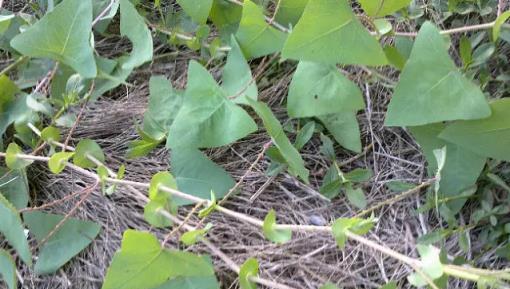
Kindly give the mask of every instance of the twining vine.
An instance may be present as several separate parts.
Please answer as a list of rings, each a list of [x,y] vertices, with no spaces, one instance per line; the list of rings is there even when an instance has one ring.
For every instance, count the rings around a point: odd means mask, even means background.
[[[476,189],[476,182],[489,161],[509,161],[510,101],[502,96],[487,96],[482,89],[486,83],[474,83],[477,70],[507,37],[509,11],[503,11],[504,1],[498,3],[496,20],[489,22],[440,31],[432,22],[422,21],[419,32],[395,31],[388,15],[411,18],[415,9],[410,0],[358,0],[355,4],[345,0],[279,0],[272,4],[266,1],[206,0],[199,5],[189,0],[176,1],[196,27],[192,34],[170,24],[159,0],[152,3],[163,19],[156,24],[137,9],[138,1],[121,0],[101,1],[64,0],[48,2],[40,19],[28,18],[22,13],[0,15],[1,49],[17,59],[0,72],[0,131],[3,140],[10,141],[1,155],[7,168],[0,186],[0,232],[14,251],[0,250],[0,273],[10,289],[18,287],[13,255],[39,274],[52,274],[86,247],[101,231],[97,224],[70,217],[90,195],[99,189],[106,195],[114,194],[120,185],[145,202],[144,217],[154,227],[173,227],[162,242],[148,232],[129,230],[124,233],[121,247],[111,261],[102,288],[154,288],[184,277],[191,285],[198,276],[217,284],[211,259],[185,251],[167,248],[167,241],[176,231],[185,230],[179,240],[186,246],[201,242],[239,276],[240,288],[253,289],[258,284],[274,288],[288,289],[292,287],[259,276],[259,262],[252,257],[239,266],[206,238],[214,224],[205,224],[208,214],[220,213],[260,228],[269,241],[280,244],[290,241],[294,232],[330,233],[341,250],[349,239],[395,259],[415,270],[407,279],[413,285],[441,288],[449,276],[472,281],[480,287],[509,287],[510,269],[490,270],[450,264],[440,259],[440,250],[430,244],[418,244],[419,259],[406,256],[363,236],[377,223],[375,211],[427,188],[434,197],[427,205],[450,223]],[[168,43],[198,51],[204,59],[226,58],[220,85],[200,61],[189,61],[186,90],[175,89],[165,77],[155,75],[150,78],[150,101],[137,140],[129,144],[127,157],[142,157],[163,143],[171,152],[172,172],[159,172],[147,183],[126,180],[124,165],[116,173],[107,167],[101,147],[91,139],[80,140],[74,148],[69,142],[87,104],[125,82],[133,71],[153,59],[153,35],[168,36]],[[421,147],[428,163],[429,181],[402,190],[397,196],[370,207],[359,184],[371,178],[371,172],[363,168],[344,173],[336,158],[334,140],[346,149],[363,155],[356,113],[366,108],[362,92],[337,65],[356,65],[393,90],[384,125],[407,128]],[[343,192],[350,203],[361,210],[353,218],[340,218],[328,225],[277,224],[273,209],[263,221],[221,206],[239,187],[250,170],[266,155],[272,163],[268,174],[275,176],[285,171],[308,185],[309,171],[299,152],[317,131],[322,141],[321,152],[331,163],[320,189],[321,198],[331,199]],[[28,196],[14,195],[11,190],[26,189],[26,167],[35,161],[47,162],[50,172],[58,174],[67,168],[94,180],[87,187],[55,202],[64,202],[72,198],[80,199],[65,216],[39,212],[53,203],[28,208]],[[303,123],[293,143],[287,137],[284,128],[266,104],[258,100],[257,74],[253,75],[247,60],[274,55],[261,65],[272,63],[279,55],[282,60],[299,61],[287,94],[287,111],[289,116]],[[238,182],[205,156],[199,149],[226,146],[258,130],[257,125],[245,108],[249,108],[258,116],[271,139]],[[120,21],[119,34],[132,42],[131,53],[112,59],[100,56],[94,51],[95,36],[107,35],[110,23]],[[478,54],[479,41],[462,36],[459,42],[461,69],[447,53],[452,41],[443,36],[491,29],[490,40]],[[36,81],[13,77],[13,70],[23,71],[25,64],[34,62],[42,67]],[[388,66],[401,72],[397,84],[376,69]],[[487,217],[495,227],[499,221],[494,215],[507,213],[502,205]],[[188,216],[177,216],[178,206],[195,204]],[[508,188],[502,179],[490,171],[486,176],[499,186]],[[448,8],[453,13],[462,6],[460,1],[449,1]],[[36,248],[30,248],[24,227],[37,241]],[[187,223],[195,213],[203,220],[195,227]],[[398,37],[406,39],[381,46],[381,38],[394,39]],[[64,140],[58,126],[71,128]],[[363,15],[353,13],[353,5],[360,5]],[[324,284],[323,289],[335,288],[334,284]],[[76,115],[69,108],[82,107]],[[36,262],[32,264],[34,251],[38,251]],[[55,243],[76,245],[55,247]],[[390,283],[384,288],[395,288],[396,284]],[[181,176],[184,167],[190,175]],[[199,180],[207,185],[196,186]]]

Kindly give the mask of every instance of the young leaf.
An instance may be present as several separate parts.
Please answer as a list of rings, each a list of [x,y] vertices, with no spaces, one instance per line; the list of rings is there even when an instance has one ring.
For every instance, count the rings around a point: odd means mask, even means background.
[[[159,145],[162,141],[163,140],[158,140],[150,138],[152,137],[147,138],[142,136],[142,139],[132,141],[128,143],[128,149],[126,153],[126,157],[129,159],[134,159],[134,158],[146,156],[148,154]]]
[[[167,193],[160,191],[160,187],[163,186],[173,189],[177,189],[177,184],[175,178],[169,172],[165,171],[161,172],[159,172],[154,175],[151,180],[149,188],[149,198],[152,199],[156,198],[159,194],[167,195]]]
[[[360,153],[362,150],[360,131],[357,119],[355,112],[341,112],[343,113],[331,114],[323,116],[319,116],[318,119],[321,121],[337,142],[345,148],[355,152]]]
[[[73,163],[78,166],[84,168],[92,168],[96,166],[94,162],[89,159],[90,156],[102,163],[106,160],[103,152],[101,148],[95,141],[88,139],[82,139],[78,144],[75,150],[75,154],[73,158]]]
[[[172,172],[176,179],[179,189],[185,193],[207,199],[211,196],[211,190],[215,193],[217,198],[221,198],[234,186],[235,182],[229,174],[221,167],[216,164],[206,157],[203,153],[195,149],[180,148],[172,150],[171,161]],[[190,201],[175,197],[175,204],[181,205],[190,204]]]
[[[367,201],[364,193],[362,189],[360,188],[353,188],[353,187],[350,183],[345,186],[346,195],[350,203],[351,203],[355,206],[360,209],[364,209],[367,205]]]
[[[51,172],[55,174],[58,174],[63,171],[66,166],[66,165],[69,160],[74,154],[73,152],[59,152],[54,154],[49,158],[48,165]]]
[[[344,0],[309,0],[304,12],[302,16],[289,36],[283,48],[282,57],[305,61],[319,62],[329,64],[335,63],[348,64],[357,64],[375,66],[388,64],[383,51],[377,40],[373,37],[369,33],[359,21],[352,11],[349,2]]]
[[[248,101],[259,117],[261,118],[268,133],[271,137],[275,146],[276,146],[281,154],[289,165],[289,172],[294,175],[300,177],[304,182],[308,183],[309,172],[304,166],[304,162],[299,153],[286,136],[280,123],[273,114],[270,109],[266,104],[249,99]]]
[[[38,257],[34,269],[37,274],[49,274],[54,273],[61,267],[89,245],[96,237],[100,231],[100,226],[94,222],[86,221],[70,218],[40,247]],[[45,213],[36,211],[23,213],[23,218],[28,227],[30,232],[34,235],[38,242],[44,240],[54,230],[57,225],[65,216]]]
[[[280,51],[286,38],[286,34],[272,27],[267,23],[265,22],[262,8],[258,6],[250,0],[246,0],[243,4],[242,16],[239,27],[235,36],[239,43],[243,51],[248,58],[255,58]]]
[[[290,25],[294,26],[299,20],[302,15],[307,4],[309,0],[281,0],[278,2],[279,8],[275,18],[277,22],[285,26],[289,26]]]
[[[287,242],[291,239],[292,235],[292,231],[289,229],[283,229],[285,230],[275,228],[276,222],[276,215],[275,210],[271,209],[266,216],[264,220],[263,227],[263,232],[265,237],[271,241],[278,244],[282,244]]]
[[[475,119],[488,117],[490,113],[490,108],[481,89],[464,77],[452,61],[444,44],[443,38],[433,23],[425,22],[420,30],[409,59],[400,76],[400,80],[391,99],[386,116],[385,125],[390,126],[413,126],[444,121],[462,119]],[[414,113],[408,113],[411,109]]]
[[[55,142],[59,142],[60,140],[60,131],[58,128],[49,126],[51,127],[49,127],[44,128],[41,132],[41,138],[46,142],[52,145],[54,141]]]
[[[7,241],[17,252],[22,261],[28,265],[32,265],[32,255],[28,243],[27,239],[24,232],[24,228],[22,222],[18,213],[15,207],[11,203],[6,200],[4,196],[0,194],[0,219],[2,220],[0,223],[0,232]]]
[[[191,18],[195,22],[199,24],[205,24],[209,15],[213,2],[213,0],[202,0],[198,1],[190,0],[177,0],[177,2],[182,8]]]
[[[184,245],[189,246],[195,244],[203,238],[208,231],[212,228],[212,224],[208,223],[203,229],[199,229],[191,231],[189,231],[181,235],[180,240]]]
[[[236,103],[247,104],[246,98],[248,97],[257,100],[258,94],[258,90],[252,75],[251,70],[234,36],[232,36],[230,41],[231,47],[223,72],[222,79],[222,86],[229,98],[236,97],[232,99]]]
[[[259,264],[257,260],[254,258],[249,258],[244,262],[240,268],[239,277],[239,284],[241,288],[242,289],[256,289],[257,287],[256,283],[252,282],[250,278],[258,275],[259,268]]]
[[[336,154],[334,148],[333,141],[327,136],[321,133],[320,135],[320,139],[322,143],[322,145],[320,147],[320,151],[327,159],[331,161],[335,161],[336,159]]]
[[[306,117],[321,116],[335,113],[356,111],[364,108],[364,101],[360,89],[343,75],[338,70],[335,65],[326,65],[310,62],[304,62],[300,62],[292,79],[289,89],[287,108],[290,117]]]
[[[177,208],[171,197],[166,195],[158,195],[152,199],[145,205],[144,210],[144,219],[152,226],[159,228],[169,227],[173,224],[172,220],[168,219],[168,218],[161,214],[161,211],[166,211],[174,215],[177,211]]]
[[[144,114],[143,125],[143,132],[145,135],[140,134],[145,143],[154,143],[164,138],[180,109],[182,105],[183,99],[182,92],[174,89],[169,80],[164,76],[159,75],[155,76],[152,76],[149,81],[149,101],[147,110]]]
[[[394,281],[390,281],[380,288],[381,289],[397,289],[397,283]]]
[[[217,206],[216,195],[215,197],[214,191],[211,191],[210,201],[211,201],[208,206],[199,211],[198,216],[198,217],[203,219],[204,218],[206,217],[214,211],[216,210]]]
[[[508,112],[510,109],[510,99],[504,98],[492,102],[490,106],[492,110],[492,115],[485,119],[465,121],[460,121],[453,123],[445,128],[439,135],[440,138],[460,146],[479,155],[496,159],[510,161],[510,152],[508,148],[510,144],[510,115]]]
[[[383,17],[392,14],[397,11],[405,7],[406,7],[410,4],[411,0],[358,0],[360,3],[363,9],[369,16],[374,17]]]
[[[2,249],[0,249],[0,275],[7,285],[8,289],[16,289],[17,287],[16,270],[16,265],[11,255],[6,251]]]
[[[120,0],[120,29],[121,35],[129,38],[133,46],[131,54],[122,64],[122,69],[127,70],[137,67],[152,59],[153,47],[153,42],[151,34],[145,23],[144,18],[139,15],[132,3],[128,0]]]
[[[333,223],[332,228],[333,235],[337,243],[340,248],[344,248],[347,240],[346,232],[349,231],[355,234],[360,235],[366,234],[374,225],[374,219],[348,218],[339,218]]]
[[[498,17],[494,23],[494,24],[492,32],[492,37],[493,41],[497,41],[498,37],[499,39],[501,27],[505,22],[507,20],[510,18],[510,11],[507,11],[498,16]]]
[[[97,72],[92,48],[90,44],[90,36],[92,24],[92,1],[72,0],[64,0],[51,11],[49,12],[33,25],[11,40],[11,46],[22,54],[31,57],[46,58],[50,58],[68,65],[85,78],[92,78],[96,76]]]
[[[26,160],[19,157],[18,158],[18,154],[22,154],[23,153],[19,146],[18,145],[14,143],[10,143],[7,148],[6,153],[5,161],[7,166],[9,169],[18,170],[25,168],[33,162],[32,160]]]
[[[223,91],[205,68],[195,61],[191,61],[188,70],[188,86],[185,93],[184,104],[177,115],[175,120],[171,126],[167,142],[167,147],[174,148],[181,146],[187,147],[204,148],[216,147],[226,145],[246,136],[257,129],[256,124],[246,112],[227,98]]]
[[[128,289],[153,288],[162,284],[169,279],[176,277],[199,276],[209,276],[214,275],[214,271],[208,262],[201,257],[191,253],[172,250],[167,250],[161,247],[156,237],[149,233],[130,230],[124,232],[121,248],[114,256],[108,270],[103,284],[102,289]]]

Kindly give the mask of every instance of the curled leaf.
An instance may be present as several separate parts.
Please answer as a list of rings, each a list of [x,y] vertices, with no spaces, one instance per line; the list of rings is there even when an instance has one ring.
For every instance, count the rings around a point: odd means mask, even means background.
[[[287,242],[291,239],[292,235],[292,231],[289,229],[283,229],[285,230],[275,228],[276,222],[276,214],[274,210],[275,209],[271,209],[264,219],[263,230],[264,236],[272,242],[282,244]]]
[[[66,166],[66,165],[69,160],[74,154],[73,152],[60,152],[53,154],[49,160],[48,161],[48,165],[51,172],[55,174],[58,174],[63,171]]]
[[[6,151],[6,155],[5,159],[7,167],[11,169],[16,170],[22,169],[31,164],[34,161],[20,158],[18,155],[23,153],[19,146],[14,143],[10,143]]]

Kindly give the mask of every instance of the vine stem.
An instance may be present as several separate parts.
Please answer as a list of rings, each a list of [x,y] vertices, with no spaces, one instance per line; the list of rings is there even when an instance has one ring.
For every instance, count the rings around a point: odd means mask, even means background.
[[[348,231],[344,232],[348,238],[380,252],[401,262],[413,268],[422,269],[423,263],[418,259],[412,258],[364,237]],[[446,274],[475,282],[484,276],[493,276],[499,274],[506,273],[506,271],[496,271],[445,264],[442,268]],[[329,226],[295,225],[294,224],[280,224],[275,226],[275,229],[289,229],[295,232],[322,232],[331,234],[333,229]],[[263,221],[253,217],[222,207],[217,205],[216,210],[235,219],[243,221],[258,227],[263,227]],[[191,201],[195,203],[202,202],[209,205],[211,201],[187,194],[177,190],[163,186],[161,186],[160,190]],[[124,180],[120,180],[113,178],[106,178],[105,181],[113,184],[117,184],[148,189],[150,184],[140,182]],[[96,180],[100,179],[96,173],[79,167],[70,163],[66,163],[67,167],[77,172],[90,177]],[[16,157],[27,160],[47,162],[49,157],[20,154]],[[137,190],[133,188],[137,193],[145,202],[149,201],[148,197]],[[279,289],[291,289],[285,285],[282,287],[273,287]],[[6,153],[0,152],[0,157],[6,157]],[[182,226],[187,229],[187,223]],[[273,281],[264,280],[268,282]]]

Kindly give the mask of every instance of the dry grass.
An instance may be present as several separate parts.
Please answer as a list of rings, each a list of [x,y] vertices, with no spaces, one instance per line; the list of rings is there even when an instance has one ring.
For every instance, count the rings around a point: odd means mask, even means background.
[[[403,281],[411,270],[396,261],[350,241],[345,250],[338,250],[331,236],[318,234],[297,234],[289,243],[279,246],[268,243],[258,229],[215,212],[206,220],[214,225],[207,238],[239,264],[251,256],[257,258],[261,264],[261,276],[296,288],[314,289],[329,281],[345,288],[378,288],[387,281],[394,280],[407,287]],[[107,156],[107,165],[115,169],[122,163],[126,164],[126,179],[148,182],[154,173],[169,169],[167,149],[159,148],[146,157],[133,160],[125,160],[127,143],[136,138],[136,124],[141,121],[148,97],[148,80],[151,74],[164,74],[179,88],[185,87],[186,64],[197,55],[184,50],[171,58],[160,58],[156,62],[137,71],[130,79],[131,87],[123,86],[86,107],[83,117],[72,137],[72,143],[89,137],[99,143]],[[121,187],[113,196],[107,197],[96,191],[79,209],[74,217],[95,221],[101,224],[103,230],[93,244],[52,276],[36,276],[27,268],[22,268],[23,288],[41,289],[100,288],[104,275],[114,253],[119,247],[123,231],[129,228],[152,231],[161,237],[169,231],[152,229],[143,219],[143,202]],[[396,194],[385,187],[388,181],[399,180],[419,184],[427,177],[420,149],[404,129],[384,128],[383,123],[385,109],[391,92],[379,83],[367,82],[367,71],[348,68],[349,75],[362,89],[366,97],[367,109],[358,115],[364,146],[374,145],[366,154],[342,168],[345,172],[357,168],[370,168],[375,175],[363,188],[371,206]],[[319,153],[320,140],[316,134],[301,152],[311,172],[311,184],[306,187],[287,174],[278,175],[253,203],[248,199],[269,180],[265,173],[269,164],[267,160],[261,161],[247,177],[239,192],[226,202],[226,206],[240,212],[262,219],[271,208],[276,210],[279,222],[293,224],[309,224],[311,216],[319,216],[328,222],[340,217],[351,217],[357,212],[342,195],[329,203],[316,195],[329,163]],[[417,257],[415,249],[416,238],[441,226],[434,212],[417,213],[416,208],[424,203],[424,196],[416,195],[375,212],[380,220],[368,237],[404,254]],[[44,165],[38,164],[30,168],[32,206],[59,199],[86,186],[92,181],[67,170],[58,175],[51,174]],[[230,146],[207,151],[211,158],[230,172],[235,179],[239,179],[255,159],[269,138],[263,130]],[[287,64],[275,64],[262,74],[260,98],[269,104],[282,122],[288,121],[283,105],[294,66]],[[230,271],[221,260],[214,259],[216,271],[223,288],[237,288],[236,274]],[[484,252],[476,259],[484,261],[480,264],[499,268],[501,260],[494,258],[494,251],[481,252],[482,245],[473,240],[473,250],[468,257]],[[99,51],[104,54],[128,50],[123,40],[112,38],[100,40]],[[458,247],[456,238],[449,238],[443,246],[450,256],[464,255]],[[51,212],[64,213],[70,211],[77,199],[51,208]],[[337,158],[341,162],[355,155],[337,146]],[[452,280],[449,288],[473,288],[471,283]],[[380,71],[394,82],[399,77],[394,71]],[[194,252],[208,253],[202,244],[190,247]],[[159,45],[157,55],[172,51],[168,46]],[[178,236],[174,236],[167,246],[178,247]],[[217,76],[221,66],[213,63],[210,68]],[[185,216],[191,207],[180,208],[180,215]],[[199,222],[197,218],[192,218],[191,224]],[[258,63],[252,63],[253,69],[257,69]],[[409,29],[404,23],[401,30]]]

